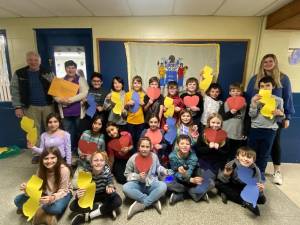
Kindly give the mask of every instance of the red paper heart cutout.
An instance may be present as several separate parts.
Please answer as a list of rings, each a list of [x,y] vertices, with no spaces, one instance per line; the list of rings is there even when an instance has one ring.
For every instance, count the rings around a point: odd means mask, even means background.
[[[183,99],[183,101],[186,107],[188,107],[197,106],[199,102],[199,96],[195,95],[193,96],[185,96]]]
[[[226,140],[227,136],[227,133],[223,130],[219,129],[221,130],[215,130],[211,128],[205,128],[204,133],[204,135],[208,142],[212,142],[221,144],[222,142]]]
[[[121,149],[122,147],[119,139],[115,139],[111,140],[108,144],[108,147],[114,150],[115,151],[121,151]]]
[[[130,143],[130,139],[129,139],[128,135],[124,135],[120,137],[119,140],[121,147],[129,147]]]
[[[97,144],[93,142],[88,142],[84,140],[79,140],[78,145],[78,146],[80,150],[83,154],[88,154],[88,155],[92,154],[97,151]]]
[[[142,156],[138,153],[135,159],[135,165],[137,169],[140,173],[143,172],[147,173],[150,169],[152,165],[153,159],[152,160],[152,155],[150,154],[149,156],[145,157]]]
[[[149,129],[148,128],[145,134],[145,136],[150,138],[152,145],[159,144],[160,144],[160,141],[161,143],[163,137],[161,131],[158,129],[154,131],[153,131]]]
[[[150,87],[146,90],[148,91],[146,92],[148,97],[153,100],[154,100],[158,99],[161,93],[160,89],[158,88]]]
[[[229,97],[226,101],[230,110],[232,109],[239,110],[243,108],[245,106],[246,102],[245,98],[241,96],[237,96],[235,97]]]

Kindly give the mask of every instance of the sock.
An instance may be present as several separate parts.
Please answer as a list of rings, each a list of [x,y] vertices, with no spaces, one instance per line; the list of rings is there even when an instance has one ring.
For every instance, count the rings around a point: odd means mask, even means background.
[[[90,219],[92,219],[101,215],[102,215],[101,211],[100,210],[100,206],[101,208],[102,204],[99,204],[98,208],[90,212],[89,215]]]

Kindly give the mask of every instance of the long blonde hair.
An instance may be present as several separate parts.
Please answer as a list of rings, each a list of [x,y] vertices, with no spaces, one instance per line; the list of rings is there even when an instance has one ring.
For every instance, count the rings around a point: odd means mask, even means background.
[[[275,65],[272,71],[272,75],[270,76],[274,79],[276,86],[276,88],[281,88],[282,86],[280,81],[282,74],[279,69],[278,65],[278,61],[276,56],[273,54],[266,54],[262,59],[260,65],[259,70],[257,74],[255,85],[255,89],[259,90],[258,84],[261,79],[267,75],[265,71],[263,66],[264,64],[265,59],[270,58],[272,58],[274,61]]]

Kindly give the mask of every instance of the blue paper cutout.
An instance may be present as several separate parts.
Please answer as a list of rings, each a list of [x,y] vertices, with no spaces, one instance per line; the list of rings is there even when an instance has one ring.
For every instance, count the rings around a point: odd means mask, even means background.
[[[172,175],[168,175],[170,176],[166,176],[164,180],[165,183],[170,183],[174,181],[175,179],[176,178]]]
[[[164,136],[165,140],[170,144],[173,144],[174,140],[175,141],[177,134],[176,123],[176,119],[172,117],[168,117],[170,118],[167,118],[166,123],[168,126],[168,130]]]
[[[253,177],[253,173],[254,173],[253,169],[242,166],[238,166],[237,169],[237,174],[239,179],[246,184],[240,195],[243,200],[249,203],[252,203],[254,208],[256,206],[259,195],[259,190],[257,186],[257,183],[258,181],[256,177]]]
[[[90,117],[92,118],[96,112],[96,108],[97,106],[96,104],[94,95],[88,94],[87,98],[87,102],[89,106],[87,109],[86,114]]]
[[[200,184],[195,187],[193,192],[197,194],[203,194],[207,192],[208,191],[211,179],[211,172],[208,170],[207,170],[203,172],[202,176],[203,180],[201,184]]]
[[[130,112],[135,113],[139,110],[140,104],[140,97],[138,93],[139,92],[134,91],[132,95],[131,100],[135,101],[134,102],[134,104],[131,108],[130,106]]]

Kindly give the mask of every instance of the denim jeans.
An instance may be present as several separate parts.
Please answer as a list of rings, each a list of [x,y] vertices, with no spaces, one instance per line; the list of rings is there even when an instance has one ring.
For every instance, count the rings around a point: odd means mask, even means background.
[[[144,204],[146,208],[147,207],[150,206],[161,198],[165,193],[167,189],[167,187],[165,183],[161,181],[153,181],[151,185],[146,187],[145,183],[142,183],[138,181],[130,181],[123,185],[123,191],[126,196],[139,202]]]
[[[260,170],[262,175],[262,180],[266,180],[264,175],[268,160],[269,159],[272,147],[276,133],[276,131],[272,129],[258,128],[251,128],[250,130],[250,134],[248,140],[248,145],[255,150],[257,155],[256,160],[256,164]]]
[[[55,202],[51,204],[43,205],[42,208],[46,213],[54,215],[62,215],[68,205],[72,197],[72,196],[71,192],[64,197],[55,201]],[[14,202],[18,209],[22,209],[23,205],[29,198],[29,197],[24,194],[19,194],[14,200]]]
[[[71,147],[72,153],[76,153],[77,155],[77,146],[80,134],[78,133],[80,132],[79,129],[80,118],[79,117],[71,116],[69,117],[64,117],[62,121],[64,129],[65,130],[70,133],[71,139]]]

